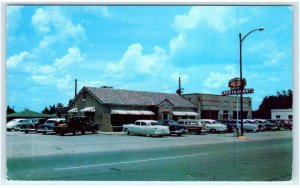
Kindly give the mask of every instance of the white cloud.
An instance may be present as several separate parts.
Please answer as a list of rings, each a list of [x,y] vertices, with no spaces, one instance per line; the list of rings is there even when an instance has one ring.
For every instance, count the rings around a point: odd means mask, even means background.
[[[73,20],[68,19],[60,9],[56,8],[38,8],[33,16],[31,21],[33,26],[37,29],[38,33],[42,35],[42,39],[39,43],[39,47],[42,48],[46,48],[56,42],[62,42],[69,39],[74,39],[76,40],[85,39],[85,29],[83,28],[81,24],[76,24],[71,21]]]
[[[88,6],[84,7],[84,11],[85,9],[86,11],[95,15],[98,15],[108,17],[112,16],[112,14],[109,10],[107,6]]]
[[[10,5],[12,6],[8,6],[6,7],[7,23],[7,28],[9,31],[7,33],[13,32],[18,27],[22,17],[22,12],[23,6]]]
[[[49,12],[44,10],[45,9],[39,8],[38,8],[32,18],[32,24],[35,25],[39,32],[45,33],[50,32],[51,29],[50,28],[51,16]]]
[[[234,66],[228,65],[226,66],[225,66],[224,70],[221,74],[221,72],[210,72],[208,76],[209,77],[204,80],[203,86],[209,88],[220,88],[225,87],[229,80],[235,77],[236,77],[237,73],[236,68],[235,70]]]
[[[56,84],[57,88],[62,89],[68,89],[72,87],[72,83],[71,83],[73,80],[71,76],[69,75],[65,75],[65,76],[58,79],[57,78]]]
[[[234,9],[231,7],[221,6],[223,7],[215,6],[206,7],[202,6],[193,6],[187,14],[181,15],[177,15],[174,20],[173,23],[174,27],[179,30],[189,30],[194,29],[201,26],[202,27],[206,27],[208,26],[219,32],[223,32],[224,31],[228,28],[233,25],[235,19],[234,18],[235,12],[234,14]]]
[[[282,52],[279,51],[275,49],[276,50],[274,50],[269,54],[266,55],[266,59],[267,58],[265,62],[264,60],[264,65],[269,66],[274,66],[279,65],[280,62],[286,57],[286,53]]]
[[[61,58],[57,58],[54,63],[53,66],[57,68],[58,69],[62,69],[75,63],[81,62],[85,59],[85,55],[81,54],[80,49],[76,47],[72,47],[74,48],[69,48],[67,54]]]
[[[68,53],[63,56],[64,57],[58,58],[50,65],[36,65],[28,66],[24,69],[26,72],[31,74],[31,80],[35,83],[40,85],[49,86],[54,86],[59,89],[69,89],[71,88],[73,79],[71,75],[65,73],[66,68],[69,67],[74,66],[74,64],[81,62],[85,59],[85,55],[81,53],[79,48],[75,47],[72,47],[68,49]]]
[[[171,53],[175,53],[178,49],[183,48],[184,48],[185,38],[183,33],[181,33],[176,37],[175,37],[170,41],[169,45],[170,51]]]
[[[108,71],[114,74],[117,73],[122,76],[128,76],[136,74],[143,74],[155,76],[162,68],[165,64],[168,58],[167,54],[166,54],[165,50],[157,46],[154,47],[153,52],[152,54],[143,54],[142,50],[143,48],[141,44],[137,43],[138,44],[133,44],[129,46],[125,53],[123,55],[120,61],[116,62],[111,62],[107,63],[106,67]]]
[[[9,57],[7,61],[7,67],[10,68],[14,68],[18,66],[19,64],[23,63],[23,61],[27,58],[32,56],[26,51],[21,52],[20,54]]]

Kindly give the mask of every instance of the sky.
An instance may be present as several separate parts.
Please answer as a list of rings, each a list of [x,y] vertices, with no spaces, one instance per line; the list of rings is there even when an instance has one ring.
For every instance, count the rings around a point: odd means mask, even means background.
[[[18,111],[28,109],[40,112],[47,106],[62,103],[65,107],[74,96],[75,79],[78,79],[78,91],[84,86],[111,86],[117,89],[123,89],[158,92],[175,93],[178,86],[179,75],[184,89],[183,94],[196,93],[217,94],[221,95],[222,91],[228,90],[228,80],[239,76],[239,32],[244,36],[253,29],[264,27],[264,32],[254,31],[243,42],[243,76],[247,81],[246,88],[254,88],[255,93],[244,95],[252,98],[252,109],[256,111],[265,96],[276,95],[277,91],[293,89],[293,63],[292,59],[293,43],[293,8],[289,6],[118,6],[53,6],[7,5],[6,10],[6,104]]]

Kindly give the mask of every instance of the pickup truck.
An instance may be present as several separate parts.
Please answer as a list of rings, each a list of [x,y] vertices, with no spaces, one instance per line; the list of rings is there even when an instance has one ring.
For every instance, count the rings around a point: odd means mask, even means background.
[[[57,135],[58,134],[63,135],[67,133],[73,133],[73,135],[78,135],[80,131],[82,133],[80,134],[85,134],[86,131],[89,131],[93,133],[93,134],[97,132],[98,128],[98,125],[91,122],[90,122],[88,118],[84,116],[76,116],[72,118],[65,124],[59,125],[59,124],[54,126],[53,129]]]
[[[133,124],[127,124],[123,125],[123,132],[126,132],[128,136],[129,135],[132,133],[141,135],[152,136],[157,136],[170,135],[170,132],[168,127],[159,125],[159,123],[158,121],[150,120],[138,120]]]

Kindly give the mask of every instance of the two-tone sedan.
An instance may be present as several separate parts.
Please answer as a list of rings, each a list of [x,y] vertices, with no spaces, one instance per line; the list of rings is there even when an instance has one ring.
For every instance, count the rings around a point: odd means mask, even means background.
[[[138,120],[134,123],[136,124],[129,124],[123,125],[123,131],[127,133],[128,135],[132,133],[140,135],[153,136],[158,136],[169,135],[170,133],[169,128],[165,126],[161,126],[158,121],[150,120]]]
[[[54,128],[55,124],[57,126],[61,125],[62,126],[67,124],[65,123],[67,123],[65,118],[51,118],[49,119],[43,124],[38,127],[37,132],[37,133],[41,133],[45,134],[50,133],[55,133]]]

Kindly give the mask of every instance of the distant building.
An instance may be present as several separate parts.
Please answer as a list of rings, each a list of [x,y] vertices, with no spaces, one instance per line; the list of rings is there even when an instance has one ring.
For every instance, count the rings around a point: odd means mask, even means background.
[[[280,119],[289,120],[293,120],[293,110],[291,109],[271,109],[271,118],[274,119]]]
[[[83,87],[70,104],[68,112],[69,117],[76,115],[84,115],[89,117],[91,121],[99,124],[99,131],[118,131],[122,130],[122,125],[125,124],[132,123],[136,120],[141,119],[151,119],[155,120],[168,119],[172,119],[176,120],[184,118],[191,118],[195,119],[199,117],[196,105],[177,94],[162,93],[154,92],[137,91],[116,89],[109,87]]]
[[[210,94],[193,93],[191,94],[183,94],[182,96],[193,103],[197,106],[197,112],[198,112],[201,119],[236,119],[237,117],[237,110],[239,113],[240,109],[240,97],[234,96],[226,96]],[[243,97],[243,118],[248,119],[252,118],[252,105],[251,98],[249,97]]]

